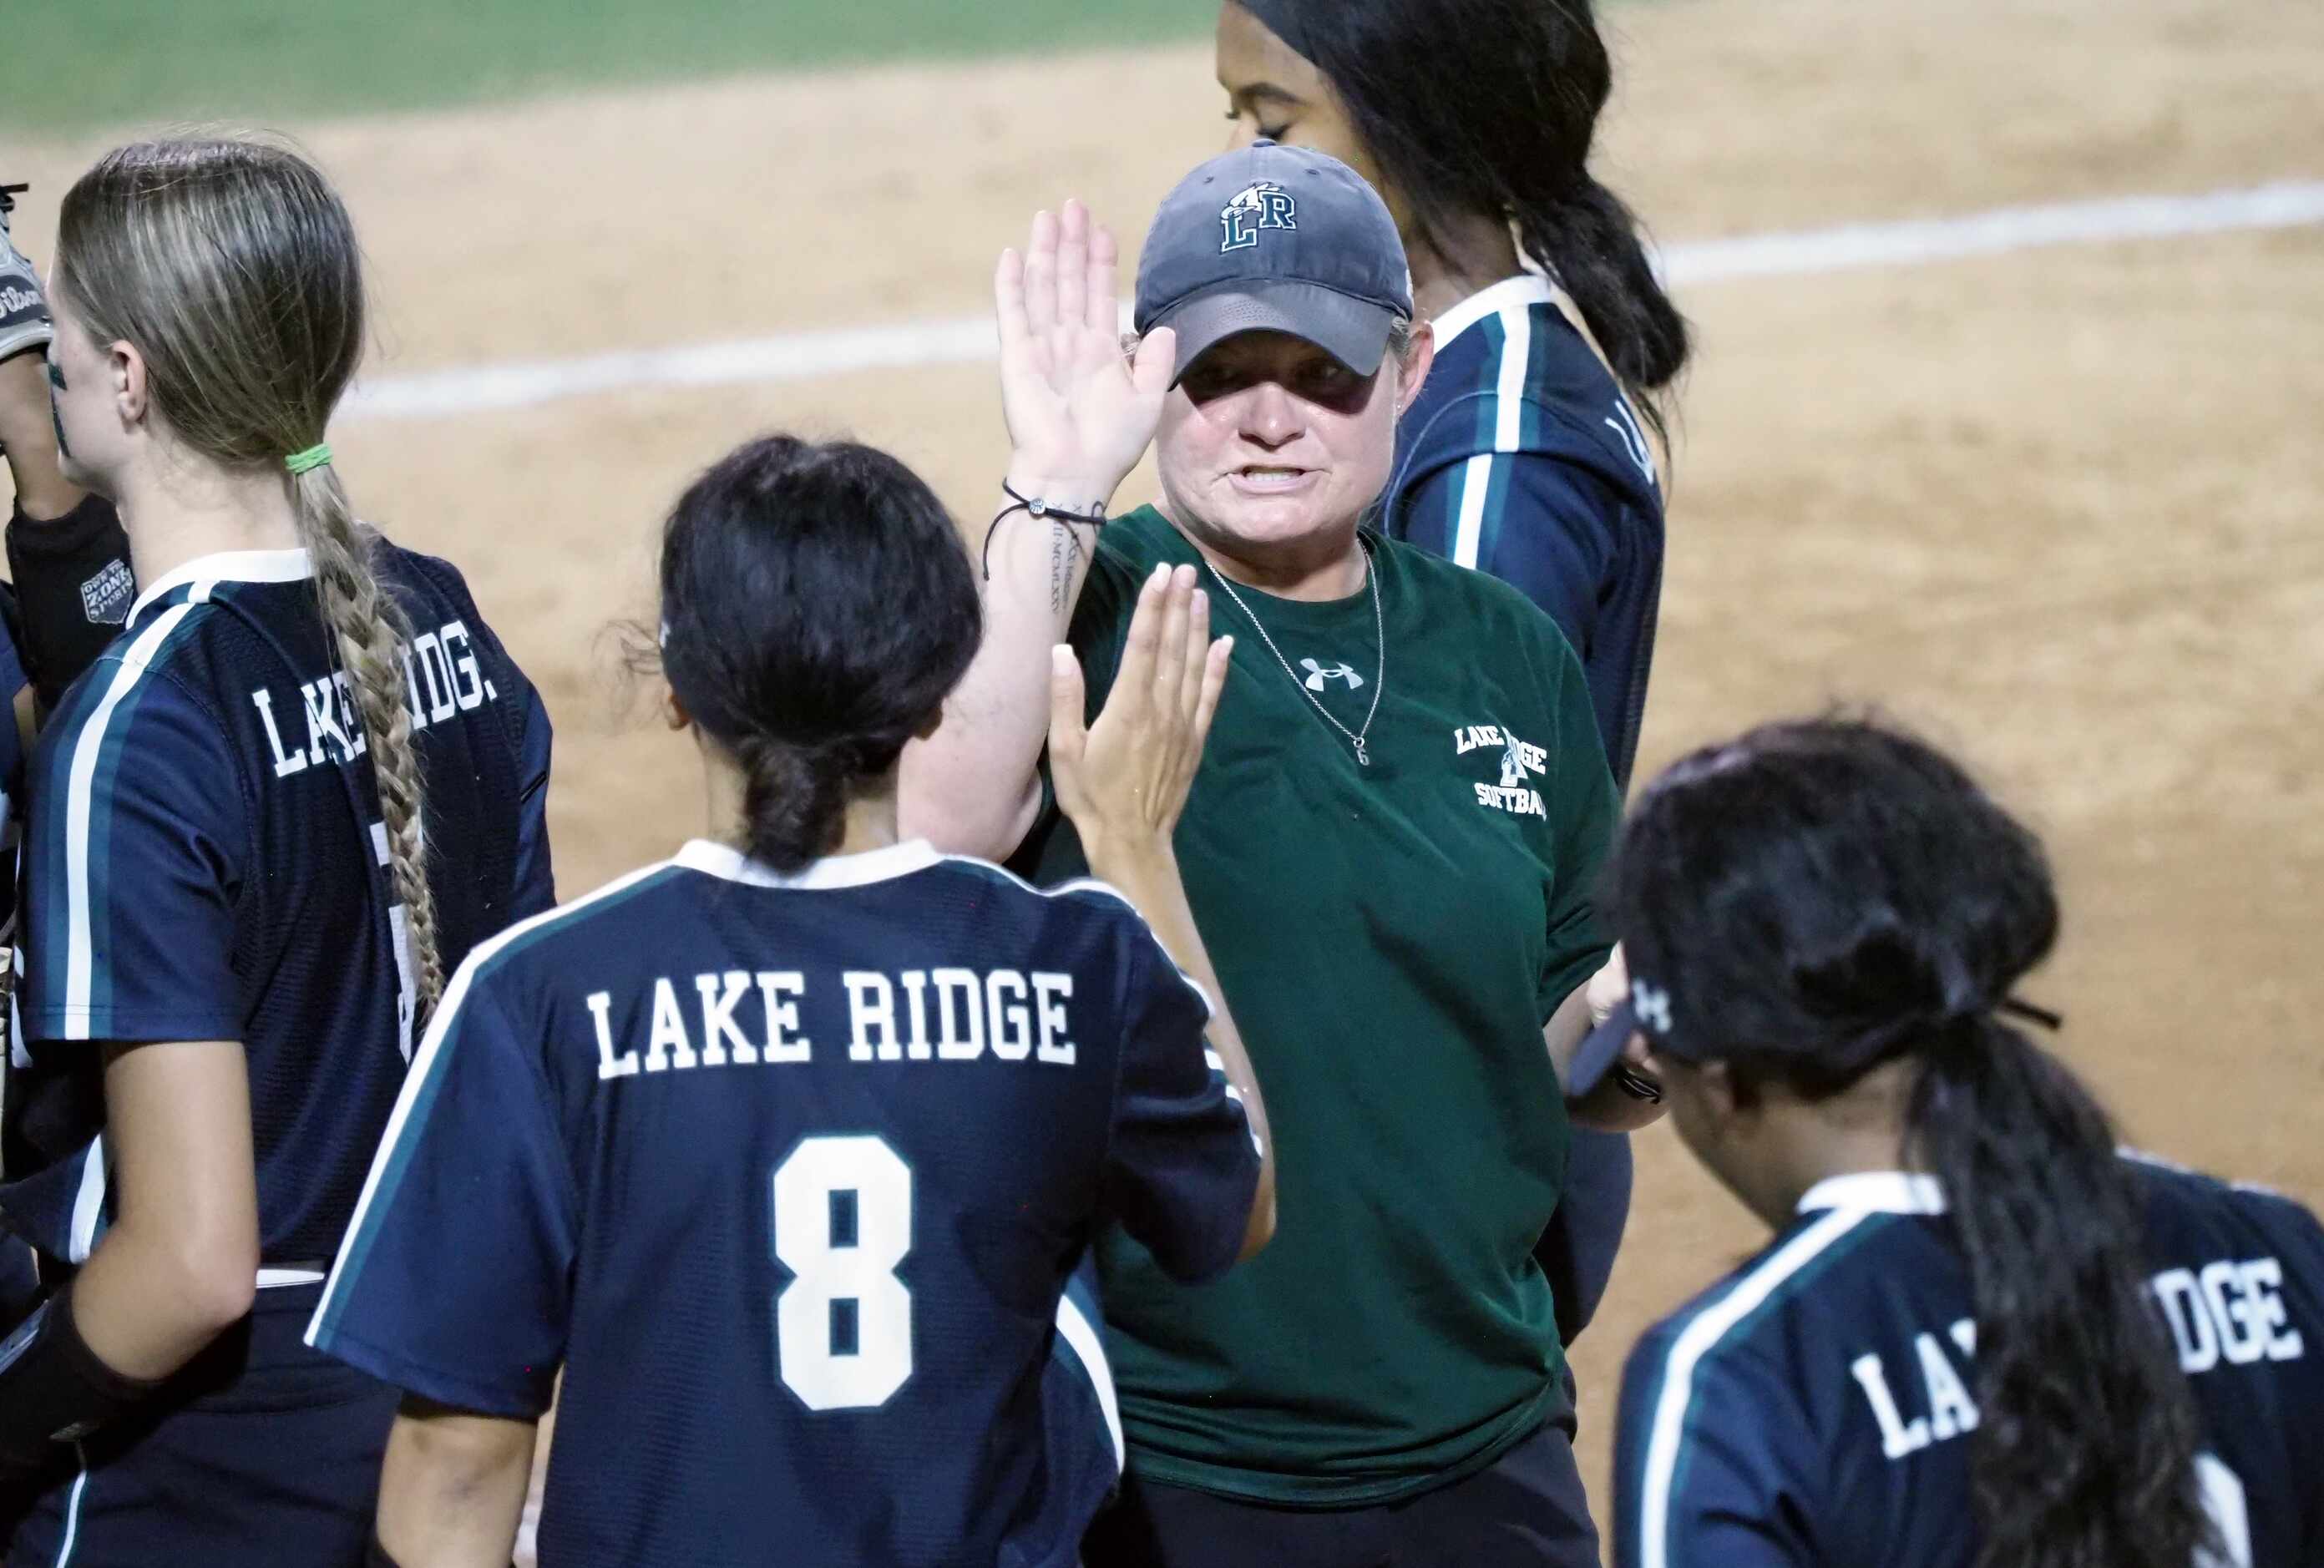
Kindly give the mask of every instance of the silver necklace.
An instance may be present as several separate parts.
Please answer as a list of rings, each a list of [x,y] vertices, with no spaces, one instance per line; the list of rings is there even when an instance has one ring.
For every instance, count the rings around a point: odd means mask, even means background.
[[[1356,759],[1361,766],[1370,767],[1366,738],[1377,711],[1384,684],[1385,666],[1385,635],[1376,566],[1370,547],[1359,534],[1358,542],[1365,558],[1367,582],[1375,613],[1378,656],[1373,697],[1360,729],[1350,732],[1306,687],[1271,638],[1263,623],[1235,589],[1232,584],[1204,558],[1204,567],[1250,621],[1286,674],[1315,710],[1352,743]]]

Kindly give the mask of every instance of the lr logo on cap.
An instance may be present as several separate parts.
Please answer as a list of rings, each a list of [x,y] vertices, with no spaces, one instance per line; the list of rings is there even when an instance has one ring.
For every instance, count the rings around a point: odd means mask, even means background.
[[[1261,229],[1294,230],[1297,229],[1296,199],[1278,184],[1263,180],[1247,188],[1232,198],[1220,214],[1224,235],[1221,254],[1257,245]]]

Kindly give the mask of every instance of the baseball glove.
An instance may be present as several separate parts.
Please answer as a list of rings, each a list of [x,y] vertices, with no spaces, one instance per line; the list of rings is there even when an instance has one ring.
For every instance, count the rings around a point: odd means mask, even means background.
[[[20,354],[46,348],[53,335],[51,317],[33,263],[14,247],[9,230],[8,215],[14,208],[13,196],[27,188],[21,185],[0,185],[0,362]]]

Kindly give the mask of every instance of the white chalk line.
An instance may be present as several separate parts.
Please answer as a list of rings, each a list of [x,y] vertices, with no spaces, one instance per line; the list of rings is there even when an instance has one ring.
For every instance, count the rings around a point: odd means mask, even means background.
[[[2055,246],[2324,224],[2324,181],[2284,181],[2192,195],[2156,195],[2006,208],[1953,217],[1854,225],[1674,244],[1660,253],[1660,269],[1675,288],[1768,276],[1798,276],[1865,268],[1913,265]],[[998,347],[990,317],[981,316],[784,334],[733,342],[467,366],[377,378],[351,392],[342,417],[361,420],[415,419],[526,408],[566,399],[623,391],[763,383],[991,360]]]

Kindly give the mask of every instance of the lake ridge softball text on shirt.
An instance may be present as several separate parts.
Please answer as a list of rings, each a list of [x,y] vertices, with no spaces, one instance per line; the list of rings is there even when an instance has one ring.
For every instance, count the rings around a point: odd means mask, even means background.
[[[346,671],[338,669],[296,685],[294,696],[285,696],[274,687],[258,686],[248,694],[263,726],[275,778],[287,778],[329,761],[343,767],[364,753],[367,746]],[[498,689],[479,661],[475,641],[463,620],[455,619],[410,639],[403,659],[407,710],[416,733],[498,700]],[[303,742],[286,749],[283,734],[300,735],[290,718],[277,718],[279,696],[281,714],[303,713]]]
[[[2285,1268],[2279,1256],[2212,1258],[2165,1269],[2150,1278],[2149,1287],[2172,1332],[2181,1371],[2194,1377],[2220,1367],[2298,1360],[2306,1355],[2306,1336],[2294,1323],[2284,1296]],[[1876,1349],[1854,1357],[1849,1367],[1879,1429],[1883,1456],[1894,1462],[1975,1430],[1982,1417],[1972,1390],[1978,1339],[1976,1318],[1963,1315],[1939,1330],[1932,1326],[1912,1333],[1913,1356],[1892,1372],[1890,1359]]]
[[[1487,748],[1498,749],[1499,771],[1498,783],[1479,782],[1474,787],[1479,805],[1548,820],[1547,807],[1539,791],[1530,787],[1530,779],[1548,774],[1549,753],[1544,747],[1529,742],[1496,724],[1464,725],[1454,733],[1454,747],[1457,756]]]
[[[894,972],[847,969],[836,977],[845,998],[846,1033],[825,1045],[857,1063],[994,1061],[1073,1066],[1078,1058],[1065,1010],[1074,993],[1074,976],[1066,972],[942,967]],[[617,1046],[612,1021],[616,1000],[610,991],[592,992],[583,1002],[595,1029],[600,1080],[726,1065],[805,1064],[816,1059],[816,1043],[798,1031],[809,979],[803,970],[728,970],[652,980],[649,1007],[623,1006],[625,1017],[647,1011],[651,1020],[644,1045]]]

